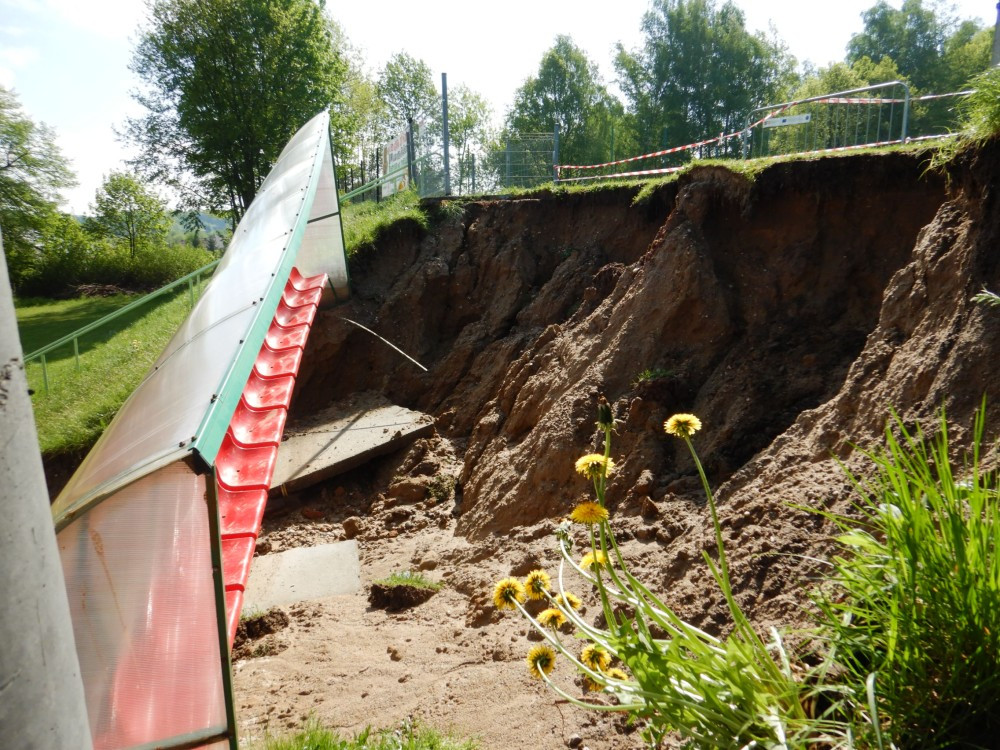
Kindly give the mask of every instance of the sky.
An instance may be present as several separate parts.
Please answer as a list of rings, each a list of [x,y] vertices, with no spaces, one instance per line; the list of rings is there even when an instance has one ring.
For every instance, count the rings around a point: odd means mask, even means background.
[[[650,0],[506,0],[500,4],[472,0],[383,0],[379,2],[327,0],[327,8],[345,31],[352,45],[361,50],[373,76],[392,54],[403,51],[429,64],[439,88],[443,72],[451,90],[463,83],[491,101],[497,118],[503,118],[519,86],[537,71],[541,57],[559,34],[566,34],[596,62],[606,83],[615,91],[612,61],[616,42],[631,50],[642,45],[641,22]],[[126,118],[143,112],[129,94],[141,85],[128,66],[145,12],[144,0],[0,0],[0,84],[15,91],[25,113],[35,122],[43,122],[55,130],[57,143],[77,175],[78,187],[64,191],[64,209],[85,214],[105,174],[122,168],[130,150],[115,137]],[[745,13],[748,30],[768,32],[771,25],[794,57],[820,67],[843,59],[848,39],[862,29],[861,13],[877,0],[841,0],[832,3],[803,0],[735,0]],[[995,0],[962,0],[953,3],[956,15],[992,26],[997,16]],[[888,0],[897,9],[903,0]]]

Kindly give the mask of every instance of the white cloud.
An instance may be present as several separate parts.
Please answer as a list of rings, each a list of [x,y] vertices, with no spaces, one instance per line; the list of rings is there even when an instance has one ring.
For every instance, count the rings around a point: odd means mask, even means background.
[[[98,5],[78,0],[41,0],[45,13],[57,16],[63,21],[84,30],[104,37],[118,39],[125,38],[134,33],[141,20],[145,17],[145,4],[134,0],[103,0]]]

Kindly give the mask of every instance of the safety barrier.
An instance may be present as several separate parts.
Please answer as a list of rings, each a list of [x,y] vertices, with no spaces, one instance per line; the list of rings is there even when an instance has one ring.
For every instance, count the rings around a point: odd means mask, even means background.
[[[663,175],[679,171],[684,166],[676,166],[624,171],[606,171],[624,165],[686,152],[705,158],[735,153],[744,158],[774,157],[794,153],[826,154],[865,148],[877,148],[948,137],[951,133],[924,134],[914,137],[910,135],[911,108],[914,103],[925,104],[969,95],[972,90],[911,97],[908,85],[900,80],[767,106],[753,110],[742,130],[667,149],[598,164],[555,166],[556,182],[575,182],[592,180]],[[901,87],[904,96],[857,96],[862,93]],[[815,107],[826,107],[827,117],[816,118]],[[575,170],[589,174],[566,176]],[[831,108],[844,108],[839,116]]]

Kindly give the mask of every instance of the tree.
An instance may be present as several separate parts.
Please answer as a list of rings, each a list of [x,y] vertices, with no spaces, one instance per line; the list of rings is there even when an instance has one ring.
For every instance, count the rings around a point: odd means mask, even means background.
[[[53,132],[43,124],[36,124],[24,114],[13,92],[0,85],[0,224],[4,237],[4,245],[12,284],[17,289],[29,272],[39,251],[39,238],[46,224],[56,216],[60,190],[75,184],[74,176],[55,143]]]
[[[452,150],[457,159],[458,169],[457,192],[461,194],[472,188],[472,158],[476,155],[482,156],[491,140],[490,122],[492,115],[492,109],[484,97],[463,84],[457,88],[449,97],[449,132]]]
[[[717,10],[714,0],[653,0],[652,7],[644,16],[642,26],[646,38],[642,50],[628,52],[619,44],[616,65],[641,149],[650,150],[662,147],[665,128],[671,145],[690,143],[725,132],[736,132],[744,126],[747,116],[755,107],[778,101],[785,96],[794,80],[794,61],[779,42],[760,33],[752,34],[746,30],[744,14],[730,1]]]
[[[409,120],[430,124],[440,121],[440,98],[435,87],[431,70],[425,62],[416,59],[405,53],[398,53],[392,56],[380,73],[377,88],[380,97],[384,100],[386,107],[388,128],[390,132],[397,132],[406,128]]]
[[[559,35],[553,46],[544,53],[536,76],[528,78],[515,94],[514,103],[507,117],[507,129],[519,132],[552,132],[558,125],[560,142],[560,161],[566,163],[604,162],[609,156],[609,135],[613,122],[621,120],[624,113],[622,105],[609,94],[601,81],[597,67],[569,36]]]
[[[178,191],[185,206],[231,211],[234,222],[244,213],[279,153],[293,133],[318,112],[330,106],[332,130],[344,129],[341,86],[347,65],[333,43],[333,26],[318,0],[151,0],[148,23],[133,54],[131,68],[147,86],[134,96],[149,112],[127,121],[125,136],[144,151],[134,164],[147,179],[164,180]]]
[[[164,245],[170,222],[164,202],[134,176],[113,171],[104,181],[95,194],[95,202],[91,206],[93,217],[88,222],[88,229],[98,236],[115,238],[127,242],[131,257],[135,258],[137,251]]]
[[[941,3],[933,1],[925,5],[922,0],[905,0],[900,9],[894,9],[884,0],[880,1],[862,14],[865,29],[852,37],[848,45],[848,63],[866,56],[876,61],[888,56],[895,62],[901,73],[919,90],[924,92],[945,93],[962,87],[970,78],[988,67],[992,40],[992,30],[982,28],[978,21],[960,21],[950,15]]]

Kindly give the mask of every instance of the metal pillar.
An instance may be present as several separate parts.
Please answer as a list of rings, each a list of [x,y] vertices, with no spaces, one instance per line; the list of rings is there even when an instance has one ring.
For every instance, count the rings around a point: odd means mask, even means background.
[[[449,145],[448,107],[447,86],[447,74],[442,72],[442,120],[443,142],[444,178],[444,196],[451,195],[450,170]]]
[[[0,733],[5,747],[15,750],[39,748],[77,748],[88,750],[92,747],[87,711],[62,568],[57,545],[22,358],[23,354],[16,326],[12,295],[0,236],[0,437],[0,510],[4,520],[0,527],[0,591],[4,591],[4,605],[0,609],[0,716]]]
[[[996,7],[997,11],[997,19],[995,23],[995,32],[993,42],[991,58],[991,68],[1000,65],[1000,2],[998,2]]]
[[[559,140],[560,130],[559,125],[557,122],[554,127],[554,137],[553,160],[553,179],[557,181],[559,176],[558,171],[555,166],[559,164],[559,156],[560,144]]]

